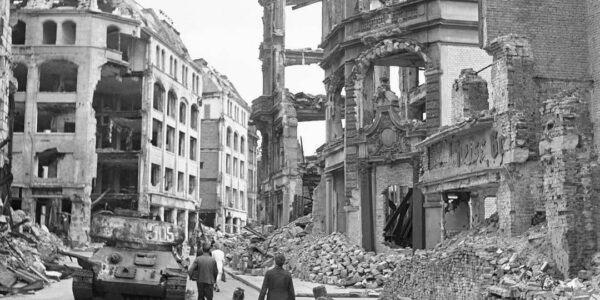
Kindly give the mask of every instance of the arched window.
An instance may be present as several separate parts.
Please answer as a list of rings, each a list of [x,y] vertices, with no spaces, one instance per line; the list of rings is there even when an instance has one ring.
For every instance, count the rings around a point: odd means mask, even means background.
[[[120,51],[120,31],[118,27],[114,26],[110,26],[107,28],[106,37],[106,47],[110,49],[116,50]]]
[[[13,45],[21,45],[25,44],[26,34],[26,25],[23,21],[19,20],[13,28],[12,26],[12,41]]]
[[[43,39],[42,43],[45,44],[56,44],[57,30],[57,24],[53,21],[47,21],[43,23]]]
[[[18,83],[18,90],[16,91],[21,92],[26,91],[27,86],[27,82],[28,70],[27,66],[19,62],[13,70],[13,74],[16,79]]]
[[[173,58],[171,55],[169,58],[169,74],[172,75],[173,75]]]
[[[76,92],[77,88],[77,80],[78,66],[70,61],[64,60],[51,60],[42,64],[40,68],[40,79],[39,92]]]
[[[173,90],[170,90],[168,94],[167,111],[167,115],[173,118],[174,119],[176,118],[177,96]]]
[[[75,44],[76,40],[76,23],[72,21],[66,21],[62,23],[62,44],[67,45],[71,45]]]
[[[161,70],[165,71],[165,59],[166,53],[165,55],[165,50],[163,50],[165,49],[161,50]]]
[[[232,131],[230,127],[227,128],[226,142],[226,146],[231,147]]]
[[[153,103],[153,108],[157,110],[162,112],[164,108],[164,103],[165,91],[163,87],[158,83],[154,83]]]
[[[179,108],[179,119],[180,123],[185,124],[186,124],[186,112],[187,114],[186,104],[183,102],[181,102]]]
[[[234,145],[234,151],[237,151],[239,149],[238,146],[238,134],[236,131],[234,134],[234,141],[233,139]]]
[[[240,152],[243,153],[245,152],[245,140],[244,136],[241,136],[240,141]]]
[[[190,116],[191,122],[191,127],[196,130],[198,129],[198,119],[199,113],[198,108],[196,104],[193,104],[191,110],[191,118]]]

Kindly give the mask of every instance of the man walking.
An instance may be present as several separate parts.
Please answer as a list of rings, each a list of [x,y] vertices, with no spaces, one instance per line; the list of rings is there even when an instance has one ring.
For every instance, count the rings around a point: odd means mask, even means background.
[[[191,278],[197,277],[198,300],[213,300],[213,287],[216,282],[218,271],[217,264],[214,258],[211,257],[210,251],[211,245],[208,243],[202,243],[202,254],[196,257],[188,271]],[[195,275],[194,272],[198,272]]]
[[[266,272],[261,291],[259,296],[259,300],[264,300],[266,295],[268,300],[295,300],[295,293],[292,278],[290,273],[282,268],[282,267],[285,262],[285,256],[279,252],[274,258],[276,266],[270,270]]]

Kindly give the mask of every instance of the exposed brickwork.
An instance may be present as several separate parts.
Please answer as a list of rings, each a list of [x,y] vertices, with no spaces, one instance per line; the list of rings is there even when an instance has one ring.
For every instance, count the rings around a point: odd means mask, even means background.
[[[600,202],[598,198],[598,186],[600,186],[600,168],[596,162],[597,154],[593,149],[592,130],[588,109],[589,93],[589,87],[582,87],[565,91],[545,101],[544,112],[544,133],[540,148],[544,170],[544,192],[546,203],[546,211],[551,241],[553,248],[553,257],[560,271],[565,275],[573,275],[585,266],[585,262],[598,248],[598,242],[599,222],[597,216],[600,211]]]
[[[452,88],[452,110],[451,114],[452,118],[452,123],[458,123],[466,119],[476,116],[482,111],[489,109],[487,83],[483,78],[477,75],[473,69],[463,69],[459,78],[455,82]]]
[[[537,1],[505,0],[501,1],[491,0],[480,0],[483,10],[485,38],[482,42],[486,46],[496,38],[510,34],[525,35],[531,42],[532,50],[537,62],[534,75],[551,78],[574,79],[584,79],[589,77],[588,72],[589,63],[587,56],[586,20],[585,15],[586,9],[586,1],[573,1],[553,0]]]

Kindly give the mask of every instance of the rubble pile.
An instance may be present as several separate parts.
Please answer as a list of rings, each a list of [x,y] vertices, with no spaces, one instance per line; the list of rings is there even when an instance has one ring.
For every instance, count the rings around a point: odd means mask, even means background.
[[[386,282],[381,299],[394,299],[398,296],[420,299],[444,298],[451,299],[600,299],[600,254],[592,260],[590,269],[579,272],[578,278],[562,281],[562,276],[557,270],[551,258],[550,241],[547,234],[547,227],[544,222],[531,228],[525,233],[516,237],[508,238],[498,231],[497,215],[490,219],[482,227],[461,233],[430,250],[417,250],[412,257],[406,256],[396,261],[396,267],[392,275]]]
[[[53,280],[59,280],[71,275],[72,269],[55,263],[59,257],[58,252],[63,243],[58,237],[48,231],[46,227],[30,223],[24,212],[20,211],[13,212],[12,227],[5,215],[0,215],[0,294],[7,294],[28,293],[41,289]]]
[[[383,285],[384,281],[392,274],[397,262],[406,257],[408,253],[401,250],[397,252],[375,254],[374,252],[367,252],[359,246],[351,244],[343,234],[339,233],[323,236],[308,236],[303,239],[296,238],[280,249],[283,253],[289,253],[289,262],[290,270],[294,276],[303,280],[324,284],[360,288],[374,289]]]

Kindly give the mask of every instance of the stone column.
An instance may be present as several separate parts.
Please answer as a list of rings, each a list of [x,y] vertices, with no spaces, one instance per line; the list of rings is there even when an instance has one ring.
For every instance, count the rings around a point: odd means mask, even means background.
[[[165,219],[165,210],[163,206],[160,206],[158,209],[158,215],[161,221],[164,221]]]
[[[177,226],[178,224],[177,225],[178,217],[177,219],[178,211],[175,207],[171,212],[171,219],[173,224]]]
[[[325,233],[329,234],[333,232],[334,228],[333,227],[333,218],[334,214],[333,209],[333,203],[334,199],[333,192],[334,194],[333,187],[334,189],[333,182],[333,177],[330,172],[325,175],[325,191],[326,189],[325,196],[326,194],[325,203]]]

